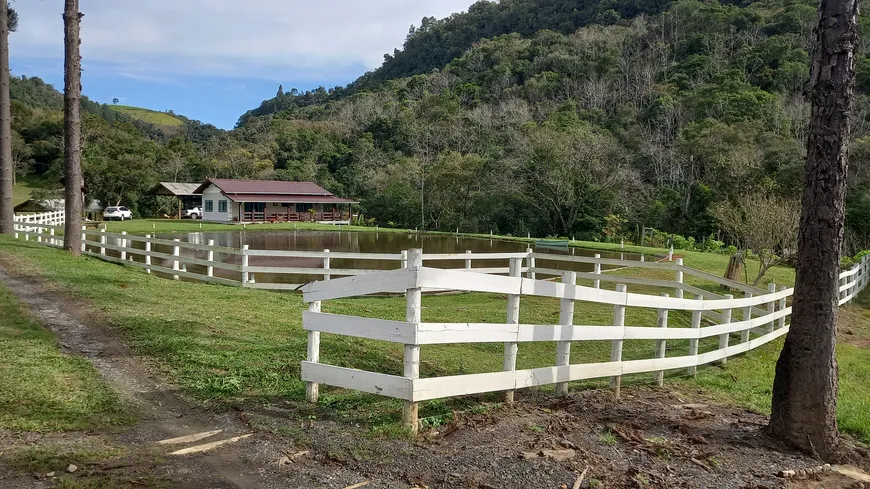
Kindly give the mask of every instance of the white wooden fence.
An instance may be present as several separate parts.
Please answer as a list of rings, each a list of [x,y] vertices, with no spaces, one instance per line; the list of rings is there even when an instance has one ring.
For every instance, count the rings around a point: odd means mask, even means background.
[[[157,238],[150,235],[140,236],[123,233],[110,233],[102,229],[90,229],[82,228],[83,254],[109,261],[139,267],[178,279],[182,278],[226,285],[269,290],[297,290],[313,276],[328,280],[332,278],[361,275],[379,271],[371,268],[333,268],[334,260],[350,260],[366,262],[380,262],[378,266],[391,265],[397,269],[406,267],[407,253],[366,253],[319,251],[252,250],[245,245],[241,248],[218,246],[211,240],[204,244]],[[512,259],[523,259],[532,264],[531,250],[519,253],[486,253],[428,254],[424,259],[428,262],[462,261],[464,269],[473,269],[478,273],[508,274],[508,267],[491,267],[492,262],[507,262]],[[16,238],[56,247],[62,247],[62,239],[56,235],[63,231],[63,226],[38,223],[16,222]],[[292,266],[299,261],[311,262],[319,266]],[[270,276],[270,281],[257,281],[257,276]],[[521,271],[528,272],[531,266],[524,266]]]
[[[65,211],[61,210],[62,211],[56,211],[38,214],[18,215],[16,214],[13,218],[14,222],[32,224],[59,225],[61,226],[65,224]]]
[[[761,291],[673,263],[645,263],[531,253],[530,258],[566,262],[583,260],[595,263],[674,270],[676,280],[668,281],[530,268],[527,278],[520,275],[520,258],[511,258],[510,277],[487,275],[474,271],[424,268],[422,250],[411,250],[406,268],[308,284],[301,290],[309,311],[303,314],[303,328],[308,331],[308,358],[302,362],[302,377],[307,383],[308,401],[317,402],[319,383],[405,400],[403,419],[409,428],[417,430],[417,403],[421,401],[504,390],[506,402],[512,402],[515,389],[551,384],[562,394],[570,381],[609,377],[618,397],[622,375],[652,373],[660,384],[665,370],[684,369],[693,375],[701,365],[719,362],[770,342],[788,332],[787,317],[792,313],[787,301],[794,289]],[[506,322],[502,324],[476,323],[429,323],[421,320],[421,293],[425,288],[503,294],[507,295]],[[320,362],[320,333],[336,334],[404,344],[404,373],[400,376],[328,365]],[[442,377],[420,378],[420,350],[423,345],[505,342],[503,371]],[[387,292],[405,290],[407,297],[405,322],[321,313],[322,301]],[[560,299],[559,324],[519,324],[520,299],[525,295]],[[529,342],[557,342],[554,367],[519,370],[515,368],[519,344]],[[612,341],[610,362],[571,364],[571,341]],[[867,284],[870,262],[866,256],[854,268],[841,274],[840,304],[851,301]],[[613,325],[574,325],[575,301],[613,306]],[[721,296],[682,283],[686,271],[740,291],[745,297]],[[623,361],[622,357],[624,340],[649,340],[655,342],[653,358]],[[655,324],[625,325],[626,308],[654,309],[657,313]],[[627,283],[673,288],[676,297],[646,295],[627,292]],[[692,316],[690,328],[668,328],[668,312],[684,311]],[[689,340],[688,356],[666,357],[666,341]],[[708,338],[718,338],[718,349],[699,354],[699,341]],[[537,279],[534,274],[562,275],[562,283]],[[600,280],[590,287],[577,285],[577,278]],[[619,282],[613,291],[601,288],[602,281]],[[702,326],[703,315],[716,318],[714,323]]]
[[[217,246],[210,240],[203,244],[154,237],[108,232],[103,229],[82,228],[83,254],[114,262],[138,267],[176,279],[184,279],[266,290],[298,290],[313,277],[320,277],[323,281],[341,277],[356,276],[382,271],[384,267],[395,269],[407,268],[408,250],[397,253],[367,253],[322,251],[262,250]],[[506,253],[472,253],[427,254],[423,256],[424,262],[446,268],[458,263],[457,269],[487,274],[508,275],[511,261],[518,260],[519,272],[529,278],[561,276],[562,270],[536,266],[542,262],[569,262],[575,265],[585,264],[593,268],[593,272],[577,272],[577,277],[592,279],[598,283],[619,281],[624,284],[666,285],[670,282],[626,277],[617,279],[606,274],[606,267],[613,269],[630,266],[674,271],[676,282],[683,284],[675,288],[676,297],[681,297],[684,292],[722,299],[723,297],[683,283],[683,276],[688,275],[757,295],[766,291],[684,266],[681,259],[669,263],[629,260],[594,257],[541,254],[528,249],[524,252]],[[28,223],[16,222],[16,238],[57,247],[63,246],[59,235],[64,227],[34,221]],[[335,260],[351,260],[364,263],[378,262],[378,268],[334,268]],[[705,311],[703,315],[716,319],[722,318],[715,311]],[[309,266],[293,266],[301,260]],[[256,279],[268,275],[269,281]],[[500,263],[505,266],[491,266]]]

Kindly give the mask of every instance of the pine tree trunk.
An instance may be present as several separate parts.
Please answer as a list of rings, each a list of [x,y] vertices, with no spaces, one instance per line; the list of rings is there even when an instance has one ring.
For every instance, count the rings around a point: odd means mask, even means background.
[[[8,6],[5,0],[0,0],[0,234],[14,234],[14,206],[13,202],[14,164],[12,156],[10,84],[9,61],[9,50],[8,39],[9,35],[8,16]]]
[[[81,255],[81,234],[83,195],[83,180],[81,166],[81,123],[80,112],[81,90],[80,25],[81,15],[78,10],[79,0],[65,0],[64,24],[65,30],[65,47],[64,130],[65,186],[65,210],[64,249],[75,255]]]
[[[843,247],[848,136],[855,86],[854,55],[857,39],[858,0],[821,0],[811,76],[812,89],[811,96],[812,107],[797,257],[796,280],[791,328],[776,366],[769,432],[792,446],[828,459],[837,456],[839,440],[836,416],[838,377],[835,351],[839,293],[840,254]]]

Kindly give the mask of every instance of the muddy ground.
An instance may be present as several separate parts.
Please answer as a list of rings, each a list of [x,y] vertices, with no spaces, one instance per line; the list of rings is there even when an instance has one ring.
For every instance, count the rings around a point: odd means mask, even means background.
[[[226,488],[345,488],[360,484],[367,488],[573,488],[582,474],[581,488],[790,488],[794,489],[860,487],[854,478],[832,473],[789,479],[776,476],[781,470],[817,467],[822,462],[785,448],[762,433],[766,418],[744,410],[712,403],[699,394],[675,393],[665,389],[625,388],[618,402],[608,391],[580,391],[566,398],[553,398],[534,390],[518,393],[518,404],[477,415],[457,414],[452,424],[425,432],[415,439],[374,438],[366,427],[337,422],[301,421],[293,403],[241,406],[227,412],[214,412],[188,398],[141,359],[87,306],[43,281],[13,275],[0,258],[0,279],[26,303],[35,317],[57,334],[66,353],[86,356],[131,405],[139,420],[132,428],[83,433],[37,434],[0,432],[0,488],[103,487]],[[245,435],[251,436],[196,455],[168,455],[178,449]],[[22,464],[21,451],[40,446],[57,455],[41,464]],[[223,431],[200,441],[169,445],[156,444],[161,440],[215,430]],[[111,455],[89,459],[81,453],[102,451]],[[76,472],[66,472],[69,464],[77,465]]]

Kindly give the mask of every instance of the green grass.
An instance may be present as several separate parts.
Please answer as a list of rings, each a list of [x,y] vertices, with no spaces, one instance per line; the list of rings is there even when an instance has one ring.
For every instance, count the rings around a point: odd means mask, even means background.
[[[26,201],[29,199],[33,191],[39,188],[43,187],[44,183],[39,178],[33,177],[28,178],[19,178],[13,187],[13,205],[17,205]],[[56,186],[60,187],[60,183]]]
[[[108,107],[116,111],[127,115],[135,119],[141,120],[145,122],[159,126],[179,127],[183,124],[182,120],[168,113],[137,107],[121,105],[109,105]]]
[[[753,351],[749,354],[729,362],[725,366],[700,369],[696,381],[682,379],[678,381],[688,386],[700,385],[708,392],[724,400],[736,403],[761,414],[770,414],[771,396],[776,364],[785,339],[779,339]],[[865,443],[870,443],[870,349],[848,343],[850,337],[841,334],[837,348],[839,372],[838,424],[841,430],[856,436]],[[850,330],[858,334],[852,336],[866,342],[870,328],[870,291],[864,291],[855,304],[841,307],[840,331]]]
[[[385,427],[399,418],[400,401],[322,386],[321,402],[317,408],[306,407],[299,367],[305,356],[307,337],[301,326],[302,301],[299,295],[171,281],[150,276],[135,268],[124,267],[89,258],[77,258],[37,245],[0,237],[0,253],[12,257],[25,273],[40,273],[77,294],[123,332],[137,351],[155,360],[172,379],[197,398],[220,404],[275,401],[295,402],[299,417],[313,416],[340,419],[366,424],[383,433],[393,432]],[[701,388],[714,396],[764,413],[769,408],[774,365],[782,342],[776,342],[729,361],[726,366],[701,368],[697,381],[683,377],[683,372],[669,373],[669,386]],[[857,346],[841,345],[839,352],[841,368],[840,412],[841,428],[870,442],[870,420],[868,416],[870,352]],[[336,365],[402,375],[403,345],[323,334],[321,360]],[[421,376],[428,377],[502,370],[502,343],[423,346],[421,354]],[[464,294],[423,297],[423,320],[434,322],[504,322],[506,297],[494,294]],[[392,319],[404,319],[405,301],[395,296],[325,301],[325,312]],[[497,399],[496,395],[433,401],[421,405],[421,417],[436,425],[448,420],[451,410],[474,409],[483,400]],[[557,324],[560,302],[554,299],[522,297],[519,321],[532,324]],[[521,344],[517,369],[552,366],[555,342]],[[613,307],[578,302],[575,324],[608,325],[612,322]],[[574,343],[572,358],[587,362],[608,361],[610,341]],[[728,260],[721,255],[685,253],[688,264],[720,275]],[[859,305],[847,308],[859,337],[870,338],[870,314]],[[625,341],[624,359],[649,358],[655,348],[652,341]],[[626,325],[655,325],[655,311],[631,307],[627,312]],[[634,268],[615,273],[668,279],[673,272]],[[691,319],[684,312],[671,312],[668,327],[687,327]],[[687,355],[688,342],[674,341],[668,343],[668,356]],[[771,273],[781,284],[793,283],[793,270],[779,267]],[[631,286],[631,291],[650,294],[673,291],[655,287]],[[687,282],[722,294],[724,289],[687,277]],[[701,352],[718,348],[717,337],[701,342]],[[652,375],[629,376],[625,382],[650,383]],[[162,232],[188,223],[160,222]],[[606,381],[590,381],[577,386],[603,387]]]
[[[53,335],[30,318],[17,300],[5,286],[0,285],[0,354],[0,429],[34,431],[82,430],[108,425],[122,424],[130,421],[116,394],[111,391],[93,367],[83,358],[62,354]]]

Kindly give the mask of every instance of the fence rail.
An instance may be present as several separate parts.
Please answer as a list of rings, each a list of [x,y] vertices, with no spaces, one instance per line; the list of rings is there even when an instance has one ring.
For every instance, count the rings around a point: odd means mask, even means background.
[[[62,211],[57,211],[35,214],[19,215],[17,214],[13,216],[13,221],[17,223],[55,225],[65,225],[65,211],[61,210]]]
[[[308,357],[302,364],[302,377],[307,383],[307,399],[316,402],[320,383],[402,399],[406,402],[402,415],[409,427],[416,430],[418,401],[504,390],[506,402],[512,401],[515,389],[556,383],[557,392],[566,393],[568,381],[609,377],[618,395],[622,375],[651,372],[661,384],[664,370],[685,369],[693,375],[699,366],[714,362],[726,362],[729,357],[754,349],[787,333],[792,289],[770,285],[764,290],[684,266],[680,257],[672,262],[652,262],[603,258],[535,253],[460,253],[423,255],[420,249],[394,254],[261,250],[215,246],[213,241],[203,244],[82,228],[83,254],[108,261],[139,267],[177,279],[183,278],[226,285],[273,290],[297,290],[297,283],[256,283],[255,274],[318,276],[324,279],[301,287],[309,311],[303,314],[303,328],[308,331]],[[400,376],[320,364],[320,333],[334,334],[404,344],[404,373]],[[420,347],[426,345],[460,343],[505,343],[503,371],[443,377],[419,378]],[[424,290],[495,293],[507,296],[506,319],[503,324],[423,322],[421,315],[421,295]],[[407,302],[405,321],[399,321],[321,313],[321,301],[383,293],[405,293]],[[518,319],[521,300],[524,295],[559,299],[559,324],[521,324]],[[520,345],[532,342],[557,342],[555,366],[516,370],[516,359]],[[45,223],[58,216],[43,216],[44,222],[15,220],[16,237],[59,248],[63,240],[55,234],[64,227]],[[840,305],[850,302],[868,283],[870,256],[865,256],[855,267],[840,274]],[[571,342],[611,341],[610,362],[571,364]],[[608,325],[574,325],[574,309],[577,302],[613,306],[613,322]],[[644,268],[673,272],[673,280],[608,275],[605,266]],[[625,340],[655,341],[654,358],[622,360]],[[335,259],[374,260],[395,263],[396,269],[380,270],[330,267]],[[626,308],[638,308],[657,311],[654,325],[626,324]],[[719,294],[685,283],[687,275],[743,293],[741,298]],[[251,264],[251,259],[279,262],[288,259],[313,260],[321,266],[292,267]],[[628,292],[628,284],[672,289],[674,297]],[[690,328],[668,327],[668,313],[681,310],[692,317]],[[688,341],[688,355],[666,357],[667,341]],[[460,260],[464,266],[458,269],[432,268],[423,264]],[[700,353],[699,343],[708,338],[718,339],[718,349]],[[580,272],[562,269],[578,263],[592,264],[594,272]],[[506,261],[507,267],[481,266],[481,262]],[[592,286],[578,285],[577,279],[592,281]],[[615,291],[601,287],[615,282]]]
[[[303,313],[303,328],[308,331],[308,358],[302,362],[302,377],[307,383],[308,401],[317,402],[320,383],[404,400],[403,419],[412,430],[417,430],[417,403],[421,401],[504,390],[506,402],[512,402],[515,389],[555,384],[559,393],[567,392],[567,382],[609,377],[618,397],[622,375],[650,373],[661,384],[665,370],[684,369],[693,375],[699,366],[727,359],[763,345],[787,333],[791,309],[787,301],[794,289],[770,287],[765,291],[673,263],[643,263],[618,260],[531,253],[528,258],[558,262],[584,262],[602,264],[674,270],[675,280],[667,281],[529,267],[525,278],[521,276],[520,257],[511,257],[510,277],[497,277],[472,271],[425,268],[422,250],[410,250],[406,268],[307,284],[301,291],[310,311]],[[425,289],[437,289],[494,293],[507,295],[506,323],[432,323],[421,320],[421,292]],[[320,362],[320,333],[334,334],[404,344],[404,374],[400,376],[329,365]],[[419,378],[420,347],[427,344],[505,343],[503,371],[427,378]],[[407,296],[406,321],[399,321],[322,313],[322,301],[402,290]],[[519,324],[519,306],[523,295],[560,299],[560,324]],[[555,366],[516,370],[516,359],[520,345],[530,342],[556,342]],[[571,364],[571,342],[604,340],[612,343],[610,362]],[[864,257],[856,266],[840,275],[840,305],[850,301],[867,285],[870,257]],[[614,308],[612,325],[574,325],[574,307],[577,302],[604,304]],[[682,284],[685,273],[744,292],[744,297],[722,296]],[[622,360],[623,346],[625,340],[654,340],[653,358]],[[655,309],[655,325],[625,325],[626,308]],[[628,292],[626,282],[674,289],[678,297],[657,296]],[[692,319],[690,328],[668,328],[668,312],[685,311]],[[666,357],[666,341],[689,340],[688,355]],[[718,339],[718,349],[699,353],[699,341],[710,338]],[[532,278],[533,273],[562,276],[562,283]],[[600,281],[620,282],[613,291],[600,288]],[[596,279],[593,287],[577,285],[577,278]],[[716,319],[712,324],[703,326],[703,315]]]
[[[397,269],[404,268],[408,253],[363,253],[320,251],[252,250],[246,247],[238,248],[215,246],[211,240],[206,244],[193,243],[159,238],[148,235],[142,236],[107,232],[103,229],[82,228],[83,254],[113,262],[143,268],[149,272],[157,272],[178,278],[267,290],[296,290],[316,276],[325,281],[333,278],[368,274],[382,270],[370,268],[333,268],[334,260],[375,261],[390,264]],[[519,253],[479,253],[431,254],[424,257],[425,262],[464,261],[464,269],[470,269],[476,265],[475,272],[491,274],[508,274],[508,267],[483,266],[494,261],[507,262],[512,259],[523,259],[531,263],[530,250]],[[63,225],[52,225],[32,218],[29,222],[16,221],[16,238],[57,247],[62,246],[62,240],[58,235],[63,232]],[[257,275],[268,275],[274,280],[257,282]],[[293,260],[310,261],[304,265],[293,266]],[[531,268],[526,266],[521,269],[525,272]]]

